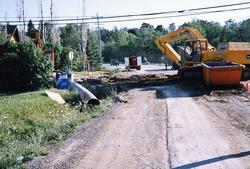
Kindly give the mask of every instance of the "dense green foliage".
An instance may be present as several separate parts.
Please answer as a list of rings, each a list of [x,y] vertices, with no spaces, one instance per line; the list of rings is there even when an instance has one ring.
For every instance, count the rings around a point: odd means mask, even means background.
[[[75,50],[78,50],[78,52],[80,48],[79,45],[80,44],[78,31],[80,28],[76,25],[72,24],[68,24],[64,27],[61,27],[60,30],[61,45],[64,47],[71,48]]]
[[[59,57],[58,62],[59,64],[58,68],[61,69],[66,66],[70,64],[70,62],[67,56],[69,51],[73,51],[74,53],[73,65],[73,69],[77,71],[82,71],[84,63],[83,62],[82,45],[83,47],[82,36],[82,26],[80,25],[72,24],[68,24],[64,27],[60,27],[60,34],[61,44],[63,48],[61,55]],[[101,68],[102,62],[102,57],[99,57],[98,50],[99,52],[99,42],[96,33],[88,31],[88,35],[86,51],[90,65],[92,70],[96,70]],[[63,62],[59,63],[61,60]]]
[[[182,24],[185,26],[189,26],[197,28],[208,40],[212,45],[216,47],[217,46],[219,42],[227,42],[231,41],[238,42],[243,41],[250,42],[250,34],[249,36],[250,30],[250,19],[248,19],[238,23],[233,20],[229,19],[231,20],[226,21],[224,26],[222,26],[217,22],[210,21],[212,22],[210,22],[202,20],[194,20],[190,22]]]
[[[88,38],[86,51],[88,58],[91,68],[97,70],[101,68],[102,64],[103,61],[101,56],[99,54],[98,47],[99,49],[98,42],[98,38],[94,35],[97,35],[91,32],[88,33]]]
[[[116,27],[112,30],[101,29],[101,37],[104,44],[103,53],[104,61],[109,62],[111,58],[116,58],[120,60],[120,61],[124,61],[124,57],[127,57],[133,55],[140,55],[147,58],[150,62],[162,62],[162,56],[163,56],[156,46],[155,47],[154,41],[157,36],[163,35],[176,29],[175,23],[172,23],[165,28],[161,25],[159,25],[155,28],[151,25],[147,23],[143,23],[139,29],[137,28],[129,29],[125,28],[118,30]],[[223,26],[216,22],[211,21],[211,22],[203,20],[196,19],[189,22],[185,23],[181,26],[186,26],[193,27],[197,29],[207,38],[211,45],[217,47],[218,43],[222,42],[235,41],[246,41],[250,42],[250,19],[242,21],[238,23],[233,20],[227,20]],[[174,43],[171,45],[175,46],[178,45]]]
[[[8,96],[6,95],[0,95],[0,169],[15,168],[25,168],[21,165],[27,161],[38,155],[48,154],[44,144],[52,144],[57,143],[62,140],[64,136],[75,128],[79,124],[89,119],[89,118],[98,116],[101,112],[105,111],[111,102],[109,98],[99,106],[86,109],[84,113],[80,113],[79,109],[74,107],[79,100],[75,95],[68,92],[63,92],[62,94],[66,101],[70,101],[70,104],[62,105],[58,105],[47,97],[44,91],[40,91],[36,92],[32,92]]]
[[[57,52],[56,55],[55,69],[63,71],[65,68],[66,67],[71,65],[71,63],[69,57],[69,52],[72,51],[74,57],[72,63],[72,67],[74,71],[82,71],[83,69],[83,57],[81,53],[81,52],[78,51],[71,48],[66,47],[62,47],[60,50],[60,52]]]
[[[49,87],[51,84],[51,78],[50,80],[51,72],[51,64],[47,57],[43,55],[41,50],[36,48],[34,43],[29,41],[23,41],[25,42],[15,44],[8,42],[1,46],[2,51],[0,57],[0,77],[1,81],[0,85],[0,89],[5,91],[7,90],[11,91],[30,90],[35,90],[40,88]]]
[[[136,55],[136,56],[140,55],[147,58],[150,61],[155,61],[162,62],[161,57],[162,54],[160,52],[156,47],[154,41],[156,37],[165,34],[168,30],[164,29],[162,25],[157,26],[155,29],[152,25],[145,23],[143,23],[140,29],[136,28],[130,29],[124,28],[119,30],[116,28],[110,31],[111,30],[102,29],[101,32],[101,38],[103,42],[103,57],[105,62],[109,62],[112,58],[115,58],[123,62],[125,57]]]

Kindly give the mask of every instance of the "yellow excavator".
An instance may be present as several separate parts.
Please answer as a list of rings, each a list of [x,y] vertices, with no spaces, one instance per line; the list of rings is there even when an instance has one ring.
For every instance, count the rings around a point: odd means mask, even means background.
[[[196,77],[202,76],[200,64],[205,62],[226,61],[235,62],[246,66],[242,74],[243,79],[250,79],[250,44],[247,42],[233,42],[223,43],[219,44],[217,49],[211,45],[210,45],[208,41],[197,29],[189,27],[181,27],[174,31],[169,33],[163,36],[158,37],[155,41],[158,48],[162,51],[164,55],[170,58],[179,70],[178,73],[180,76],[185,77],[185,74],[190,74],[190,71]],[[169,44],[179,40],[184,41],[184,46],[179,46],[177,51],[173,49],[173,47]]]

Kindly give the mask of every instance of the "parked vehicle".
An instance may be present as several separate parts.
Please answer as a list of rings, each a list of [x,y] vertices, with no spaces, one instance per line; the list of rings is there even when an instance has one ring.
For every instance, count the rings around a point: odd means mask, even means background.
[[[112,66],[119,66],[119,60],[115,59],[111,59],[110,64]]]
[[[140,70],[141,68],[142,63],[141,56],[135,57],[137,56],[132,56],[128,57],[125,57],[125,67],[126,65],[125,69],[135,69]]]

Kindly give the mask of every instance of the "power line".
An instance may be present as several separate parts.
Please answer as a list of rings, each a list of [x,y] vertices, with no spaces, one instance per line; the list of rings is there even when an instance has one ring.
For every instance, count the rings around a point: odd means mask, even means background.
[[[240,8],[229,9],[219,10],[209,11],[201,12],[197,12],[189,13],[185,14],[181,13],[174,15],[161,16],[155,17],[137,18],[127,19],[113,20],[109,20],[99,21],[100,24],[108,23],[119,22],[137,21],[142,20],[151,20],[156,19],[173,18],[180,17],[191,16],[207,14],[216,13],[228,12],[232,11],[245,10],[250,9],[250,7],[244,7]],[[54,24],[52,25],[57,25],[74,24],[78,24],[75,22],[70,22],[71,21],[82,21],[83,19],[81,18],[79,19],[64,19],[60,20],[60,23],[53,23]],[[85,24],[95,24],[98,22],[96,21],[86,21],[82,23]],[[98,19],[103,19],[103,17],[99,17],[98,15]],[[97,19],[97,17],[93,17],[90,19]],[[7,21],[0,21],[0,23],[3,22],[5,23]],[[52,23],[47,23],[48,25]],[[19,22],[20,21],[16,22],[19,23]],[[54,19],[53,21],[55,21]],[[22,22],[21,20],[20,22]],[[66,21],[70,21],[68,22]]]
[[[244,2],[242,3],[229,4],[225,5],[213,6],[198,8],[188,9],[184,10],[170,11],[161,12],[153,13],[145,13],[129,15],[125,15],[107,16],[99,17],[98,19],[102,20],[107,19],[123,18],[136,17],[142,17],[148,16],[159,15],[175,13],[182,14],[185,12],[197,11],[202,10],[212,9],[219,8],[236,6],[250,4],[250,2]],[[94,17],[83,17],[81,18],[68,18],[58,19],[48,20],[44,20],[44,22],[56,22],[69,21],[94,20],[98,18]],[[18,23],[22,21],[0,21],[0,23],[7,23],[5,22],[14,23]],[[223,11],[223,12],[233,10],[240,10],[244,8],[237,8],[235,9],[230,9],[220,10]],[[115,21],[99,21],[103,23],[108,22],[117,22]],[[40,20],[33,20],[33,23],[38,22],[40,22]],[[204,13],[210,13],[214,11],[212,11],[208,11]],[[144,18],[142,18],[138,20],[147,20]],[[130,21],[130,19],[126,19],[125,21]],[[93,23],[93,22],[86,22],[89,23]],[[191,15],[195,15],[197,14],[193,14]],[[135,20],[137,19],[133,19],[131,20]],[[123,21],[124,20],[122,20],[119,22]],[[186,14],[189,15],[191,14]],[[249,8],[248,6],[247,8]]]
[[[200,15],[214,13],[218,13],[227,12],[234,11],[243,10],[250,9],[250,7],[246,7],[244,8],[230,9],[226,10],[214,11],[201,12],[186,14],[175,15],[167,16],[156,17],[144,18],[127,19],[121,20],[116,20],[104,21],[100,21],[100,23],[105,23],[120,22],[134,21],[145,20],[161,19],[167,18],[171,18],[180,17],[189,16]]]
[[[243,5],[250,4],[250,2],[243,2],[241,3],[236,3],[223,5],[211,6],[198,8],[194,8],[181,10],[167,11],[151,13],[143,13],[137,14],[123,15],[119,15],[109,16],[99,17],[99,19],[109,19],[116,18],[133,17],[145,16],[158,15],[166,14],[177,13],[190,12],[195,11],[211,9],[218,8],[223,8],[227,7],[238,6]],[[58,17],[53,17],[56,18],[76,18],[79,16],[56,16]],[[81,19],[88,19],[86,20],[93,19],[97,19],[90,16]],[[27,18],[41,18],[39,17],[24,17]],[[43,17],[46,18],[51,18],[51,16],[47,16],[49,17]],[[6,17],[9,18],[17,18],[15,17]],[[0,17],[0,18],[4,18],[2,17]],[[59,20],[54,20],[57,21]]]
[[[210,9],[218,8],[229,7],[243,5],[250,4],[250,2],[244,2],[242,3],[229,4],[225,5],[213,6],[198,8],[187,9],[185,10],[168,11],[163,12],[149,13],[145,13],[129,15],[124,15],[110,16],[102,17],[102,19],[110,19],[114,18],[131,17],[145,16],[160,15],[165,14],[178,13],[189,12],[194,11]]]

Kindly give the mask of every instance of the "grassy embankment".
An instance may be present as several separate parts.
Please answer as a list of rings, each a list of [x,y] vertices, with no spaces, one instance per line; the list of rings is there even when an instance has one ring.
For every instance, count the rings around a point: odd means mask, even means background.
[[[49,145],[59,143],[67,133],[71,132],[77,125],[93,117],[97,116],[102,112],[106,110],[111,103],[111,99],[104,100],[100,106],[89,108],[87,108],[84,112],[80,113],[79,109],[74,105],[75,97],[68,93],[63,94],[65,98],[73,104],[58,105],[58,104],[47,97],[44,91],[39,91],[35,92],[31,92],[20,94],[8,95],[0,94],[0,169],[9,168],[23,168],[23,163],[38,155],[44,155],[48,152],[44,145]]]

